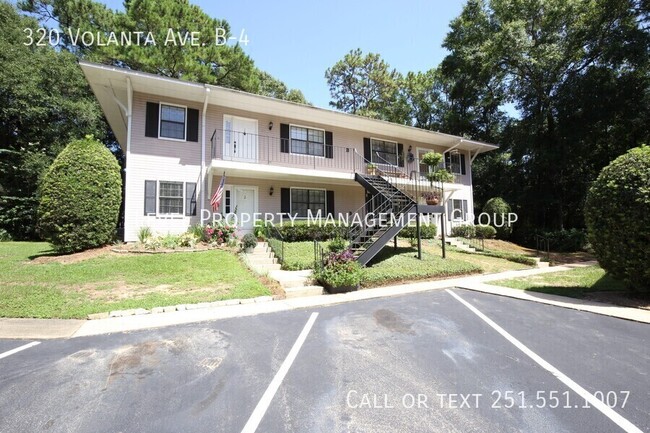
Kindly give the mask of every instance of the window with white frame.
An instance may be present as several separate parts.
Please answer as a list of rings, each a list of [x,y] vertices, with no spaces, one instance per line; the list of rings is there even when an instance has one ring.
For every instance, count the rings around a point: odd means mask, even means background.
[[[159,184],[160,191],[159,192],[159,214],[177,214],[182,215],[184,210],[183,207],[184,198],[183,193],[183,182],[172,182],[160,181]]]
[[[468,204],[467,200],[455,199],[451,199],[448,206],[449,216],[449,220],[454,221],[467,221],[467,208]]]
[[[314,189],[291,188],[291,214],[301,218],[306,218],[309,210],[314,217],[320,210],[322,218],[326,216],[326,190]]]
[[[159,137],[168,138],[181,140],[185,140],[186,136],[186,108],[179,106],[160,104],[160,124]]]
[[[324,148],[325,144],[325,132],[324,130],[295,126],[292,125],[290,133],[290,145],[291,153],[301,154],[315,156],[324,156],[325,154]]]
[[[461,158],[460,153],[456,152],[452,152],[449,156],[450,167],[448,167],[449,171],[454,174],[462,174],[461,162]]]
[[[385,140],[371,139],[371,162],[378,164],[385,164],[398,165],[398,144],[395,142]]]

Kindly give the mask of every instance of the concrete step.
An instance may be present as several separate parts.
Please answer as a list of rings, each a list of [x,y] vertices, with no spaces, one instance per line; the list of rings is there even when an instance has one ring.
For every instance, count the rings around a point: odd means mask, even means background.
[[[247,255],[247,260],[251,265],[266,264],[277,264],[278,262],[277,258],[276,258],[272,256],[257,256]]]
[[[323,294],[323,286],[301,286],[299,287],[293,287],[285,288],[286,298],[293,298],[311,296],[317,296]]]
[[[280,285],[286,290],[287,289],[295,288],[300,287],[304,287],[306,283],[307,284],[310,279],[308,278],[296,278],[292,279],[283,279],[279,280]]]
[[[260,272],[265,272],[275,270],[280,270],[282,265],[278,264],[263,264],[255,265],[251,264],[252,267],[256,270]]]

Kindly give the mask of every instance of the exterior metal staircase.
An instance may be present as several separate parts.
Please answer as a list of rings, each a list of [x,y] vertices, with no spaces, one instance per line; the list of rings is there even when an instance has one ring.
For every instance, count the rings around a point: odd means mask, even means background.
[[[411,214],[416,210],[416,202],[409,196],[396,187],[383,177],[376,175],[367,175],[356,173],[355,180],[362,185],[371,197],[364,205],[361,211],[365,216],[363,224],[352,227],[350,231],[350,248],[356,259],[362,265],[366,265],[393,238],[409,223]]]

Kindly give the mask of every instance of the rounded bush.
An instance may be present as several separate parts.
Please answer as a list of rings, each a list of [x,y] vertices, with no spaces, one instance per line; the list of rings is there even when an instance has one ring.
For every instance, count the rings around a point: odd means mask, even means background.
[[[482,210],[482,212],[488,214],[490,218],[490,225],[495,228],[497,238],[501,239],[505,239],[509,238],[512,232],[512,227],[507,225],[508,215],[511,211],[509,204],[505,200],[500,197],[493,197],[487,201]],[[497,226],[501,224],[501,228]]]
[[[477,238],[486,239],[491,239],[495,237],[497,232],[495,228],[491,226],[487,225],[476,225],[475,228],[475,233]]]
[[[588,191],[585,207],[585,217],[588,233],[588,239],[602,268],[634,289],[643,290],[650,290],[650,209],[650,147],[642,146],[631,150],[617,158],[604,168]]]
[[[476,226],[469,224],[465,224],[452,227],[451,234],[452,237],[475,238],[476,234]]]
[[[103,144],[89,136],[83,139],[73,141],[59,154],[46,173],[41,186],[41,196],[38,210],[39,228],[41,235],[50,242],[57,252],[68,253],[108,244],[114,239],[121,201],[122,183],[119,164],[114,156]]]

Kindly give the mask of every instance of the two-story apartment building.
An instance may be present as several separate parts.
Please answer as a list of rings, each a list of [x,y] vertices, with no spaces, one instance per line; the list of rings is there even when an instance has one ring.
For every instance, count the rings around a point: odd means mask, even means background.
[[[139,228],[146,226],[159,233],[180,233],[211,212],[210,199],[224,173],[226,177],[225,191],[219,213],[238,216],[243,230],[251,229],[253,223],[242,216],[258,213],[289,214],[299,218],[311,213],[351,215],[363,208],[372,194],[358,181],[357,174],[368,174],[368,162],[374,163],[381,173],[392,173],[396,183],[405,182],[427,169],[419,165],[420,156],[431,150],[443,153],[446,167],[455,174],[455,181],[444,185],[445,215],[438,215],[452,223],[466,221],[473,208],[472,187],[472,162],[479,153],[494,150],[496,146],[459,137],[294,103],[214,86],[188,82],[120,68],[85,62],[79,63],[104,112],[113,131],[126,156],[124,241],[136,241]]]

